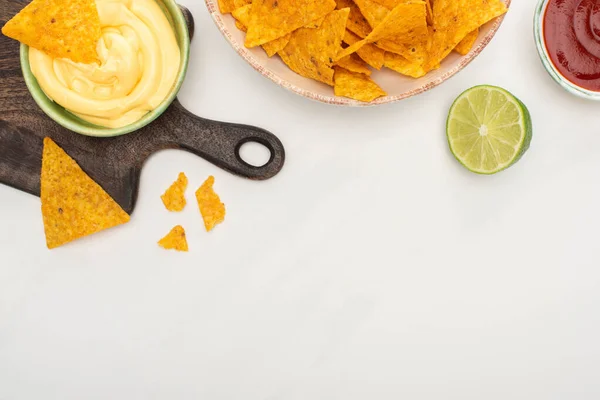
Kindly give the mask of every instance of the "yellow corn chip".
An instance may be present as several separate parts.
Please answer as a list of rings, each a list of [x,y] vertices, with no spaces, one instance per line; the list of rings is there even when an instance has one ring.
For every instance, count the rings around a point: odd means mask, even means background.
[[[219,9],[222,14],[226,14],[231,13],[234,9],[239,8],[234,5],[234,0],[218,0]]]
[[[427,9],[427,21],[428,25],[432,26],[433,24],[433,17],[432,0],[425,0]]]
[[[335,0],[254,0],[252,4],[251,14],[245,44],[249,48],[255,47],[279,38],[323,17],[336,8]]]
[[[350,12],[349,17],[347,23],[347,29],[349,30],[361,38],[365,38],[370,33],[372,29],[368,22],[363,15],[358,7],[353,0],[337,0],[336,9],[340,10],[346,8],[350,8]]]
[[[235,23],[236,27],[240,30],[244,32],[247,32],[247,30],[246,26],[242,24],[239,20],[236,20]]]
[[[359,48],[356,52],[360,58],[373,68],[379,70],[383,67],[384,61],[384,57],[385,51],[376,47],[372,44],[366,44]],[[352,45],[360,41],[360,38],[348,30],[347,30],[344,36],[343,40],[347,45]]]
[[[188,245],[184,228],[180,225],[177,225],[164,237],[158,242],[159,246],[163,247],[164,249],[181,251],[186,252],[188,251]]]
[[[343,9],[329,13],[319,28],[315,29],[301,28],[292,33],[289,43],[279,54],[283,61],[287,64],[290,69],[303,76],[317,80],[333,86],[333,76],[334,72],[332,68],[333,62],[336,55],[341,49],[341,42],[345,32],[345,28],[349,13],[349,9]]]
[[[244,30],[245,32],[250,21],[250,16],[252,5],[253,4],[247,4],[247,5],[237,8],[233,9],[231,13],[232,15],[236,20],[238,22],[243,26],[244,26]]]
[[[233,0],[234,11],[236,9],[252,3],[252,0]]]
[[[345,69],[352,72],[359,73],[369,76],[371,75],[371,71],[368,67],[366,63],[356,55],[352,54],[337,61],[336,65]]]
[[[471,32],[493,19],[507,12],[506,4],[499,0],[435,0],[433,3],[433,19],[435,31],[433,38],[432,48],[430,56],[425,69],[428,70],[438,64]]]
[[[236,18],[236,26],[241,30],[245,32],[247,31],[247,25],[250,21],[250,16],[252,4],[248,4],[232,11],[232,15]],[[287,34],[287,35],[264,44],[262,46],[266,53],[270,57],[282,50],[286,46],[289,41],[291,34]]]
[[[426,39],[429,32],[426,20],[426,9],[424,1],[410,1],[412,2],[402,3],[395,7],[392,11],[388,11],[387,8],[377,4],[378,7],[385,9],[387,14],[373,30],[363,41],[355,43],[337,55],[337,60],[357,51],[366,44],[376,42],[380,46],[387,42],[393,43],[399,45],[418,42],[422,42]],[[374,3],[370,0],[357,0]]]
[[[368,42],[372,43],[384,39],[390,39],[397,43],[413,43],[421,40],[428,35],[428,29],[426,19],[426,4],[422,1],[413,1],[415,2],[402,3],[398,4],[395,8],[388,12],[384,19],[373,30],[367,37]]]
[[[205,227],[207,232],[212,230],[216,225],[224,221],[225,215],[226,213],[225,206],[221,201],[218,195],[213,191],[214,180],[214,176],[210,176],[196,192],[196,196],[200,211],[204,221]]]
[[[292,34],[287,34],[287,35],[269,42],[262,45],[262,47],[265,51],[269,58],[281,51],[286,47],[290,40]]]
[[[360,10],[360,11],[365,18],[368,22],[372,29],[380,24],[389,13],[390,11],[389,9],[380,4],[379,4],[372,0],[353,0]]]
[[[478,37],[479,33],[479,28],[477,28],[477,29],[471,32],[456,46],[454,50],[460,54],[462,55],[466,55],[470,52]]]
[[[47,245],[49,249],[55,248],[82,237],[128,222],[130,217],[104,190],[85,173],[72,158],[67,155],[58,145],[49,138],[45,138],[43,151],[40,187],[41,206]]]
[[[323,17],[319,19],[311,22],[305,26],[304,27],[304,28],[308,28],[315,29],[320,27],[323,22],[325,18],[326,17]]]
[[[422,64],[410,62],[400,55],[394,53],[386,52],[385,55],[385,61],[384,66],[397,72],[401,74],[415,78],[420,78],[426,74]]]
[[[41,51],[55,58],[68,58],[75,62],[92,63],[100,61],[95,48],[101,36],[100,22],[95,0],[34,0],[14,17],[6,23],[2,29],[3,34]]]
[[[180,172],[178,178],[165,192],[161,197],[162,201],[165,206],[169,211],[178,212],[183,210],[186,204],[185,193],[186,187],[187,189],[188,180],[185,174],[182,172]]]
[[[364,74],[352,72],[339,67],[335,67],[335,80],[334,91],[336,96],[342,96],[365,102],[369,102],[379,97],[386,95],[386,92],[381,89],[374,81]]]

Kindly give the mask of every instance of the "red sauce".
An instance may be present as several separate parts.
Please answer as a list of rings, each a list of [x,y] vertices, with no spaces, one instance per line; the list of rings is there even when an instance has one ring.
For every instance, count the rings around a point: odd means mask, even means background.
[[[567,79],[576,85],[589,90],[600,92],[600,0],[550,0],[544,18],[544,38],[549,55],[556,69]]]

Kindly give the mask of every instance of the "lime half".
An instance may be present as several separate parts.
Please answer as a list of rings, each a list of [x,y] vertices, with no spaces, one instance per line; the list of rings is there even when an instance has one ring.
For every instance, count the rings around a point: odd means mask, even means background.
[[[450,150],[459,162],[472,172],[483,174],[494,174],[509,167],[518,161],[529,147],[532,136],[532,127],[530,115],[525,105],[510,93],[502,88],[487,85],[474,87],[462,93],[454,102],[449,112],[446,129]]]

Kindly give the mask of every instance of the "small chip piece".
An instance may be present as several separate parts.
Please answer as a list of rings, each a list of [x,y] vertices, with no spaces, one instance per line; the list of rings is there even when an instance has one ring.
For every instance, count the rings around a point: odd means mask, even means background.
[[[196,192],[196,196],[200,211],[204,221],[205,227],[207,232],[211,231],[216,225],[224,221],[226,213],[225,206],[221,201],[218,195],[214,192],[213,187],[215,180],[213,176],[209,176],[208,178]]]
[[[176,225],[165,237],[158,241],[158,245],[168,250],[175,250],[184,252],[188,252],[188,245],[184,228],[180,225]]]
[[[371,71],[368,67],[366,63],[355,54],[353,54],[348,56],[337,61],[336,65],[341,67],[349,71],[363,74],[369,76],[371,75]]]
[[[40,187],[41,206],[47,245],[50,250],[82,237],[128,222],[130,217],[104,190],[85,173],[74,160],[70,157],[51,139],[46,137],[44,141]]]
[[[3,34],[41,51],[54,58],[67,58],[75,62],[86,63],[92,63],[100,61],[96,50],[97,44],[101,36],[100,22],[95,0],[34,0],[3,26],[2,30]]]
[[[303,28],[296,30],[291,36],[289,43],[279,54],[288,67],[300,75],[320,81],[333,87],[333,78],[334,72],[332,68],[335,57],[341,49],[341,45],[342,39],[346,30],[345,28],[349,13],[349,8],[330,12],[318,29]]]
[[[457,52],[462,55],[466,55],[470,52],[478,37],[479,33],[479,28],[477,28],[477,29],[471,32],[456,46],[454,50]]]
[[[258,46],[279,38],[288,34],[295,30],[323,17],[336,8],[335,0],[254,0],[252,6],[245,43],[246,47],[250,48]]]
[[[162,200],[167,210],[174,212],[178,212],[183,210],[186,205],[185,192],[188,184],[188,180],[186,176],[183,172],[180,172],[178,178],[165,192],[161,197]]]
[[[381,89],[374,81],[367,76],[363,74],[352,72],[340,67],[335,67],[335,83],[334,87],[335,95],[342,96],[365,102],[370,102],[379,97],[385,96],[386,92]]]

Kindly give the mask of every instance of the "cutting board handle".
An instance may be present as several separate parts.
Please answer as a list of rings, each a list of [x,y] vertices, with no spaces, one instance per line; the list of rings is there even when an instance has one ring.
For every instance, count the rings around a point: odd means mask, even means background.
[[[176,143],[178,147],[191,152],[230,172],[255,180],[263,180],[271,178],[281,170],[285,161],[285,151],[282,143],[275,135],[261,128],[245,125],[210,120],[196,116],[183,107],[176,98],[170,107],[168,115],[169,126],[171,127],[173,137],[172,142]],[[243,160],[240,154],[240,150],[243,145],[250,142],[259,143],[267,148],[270,153],[269,161],[262,166],[254,166]]]

